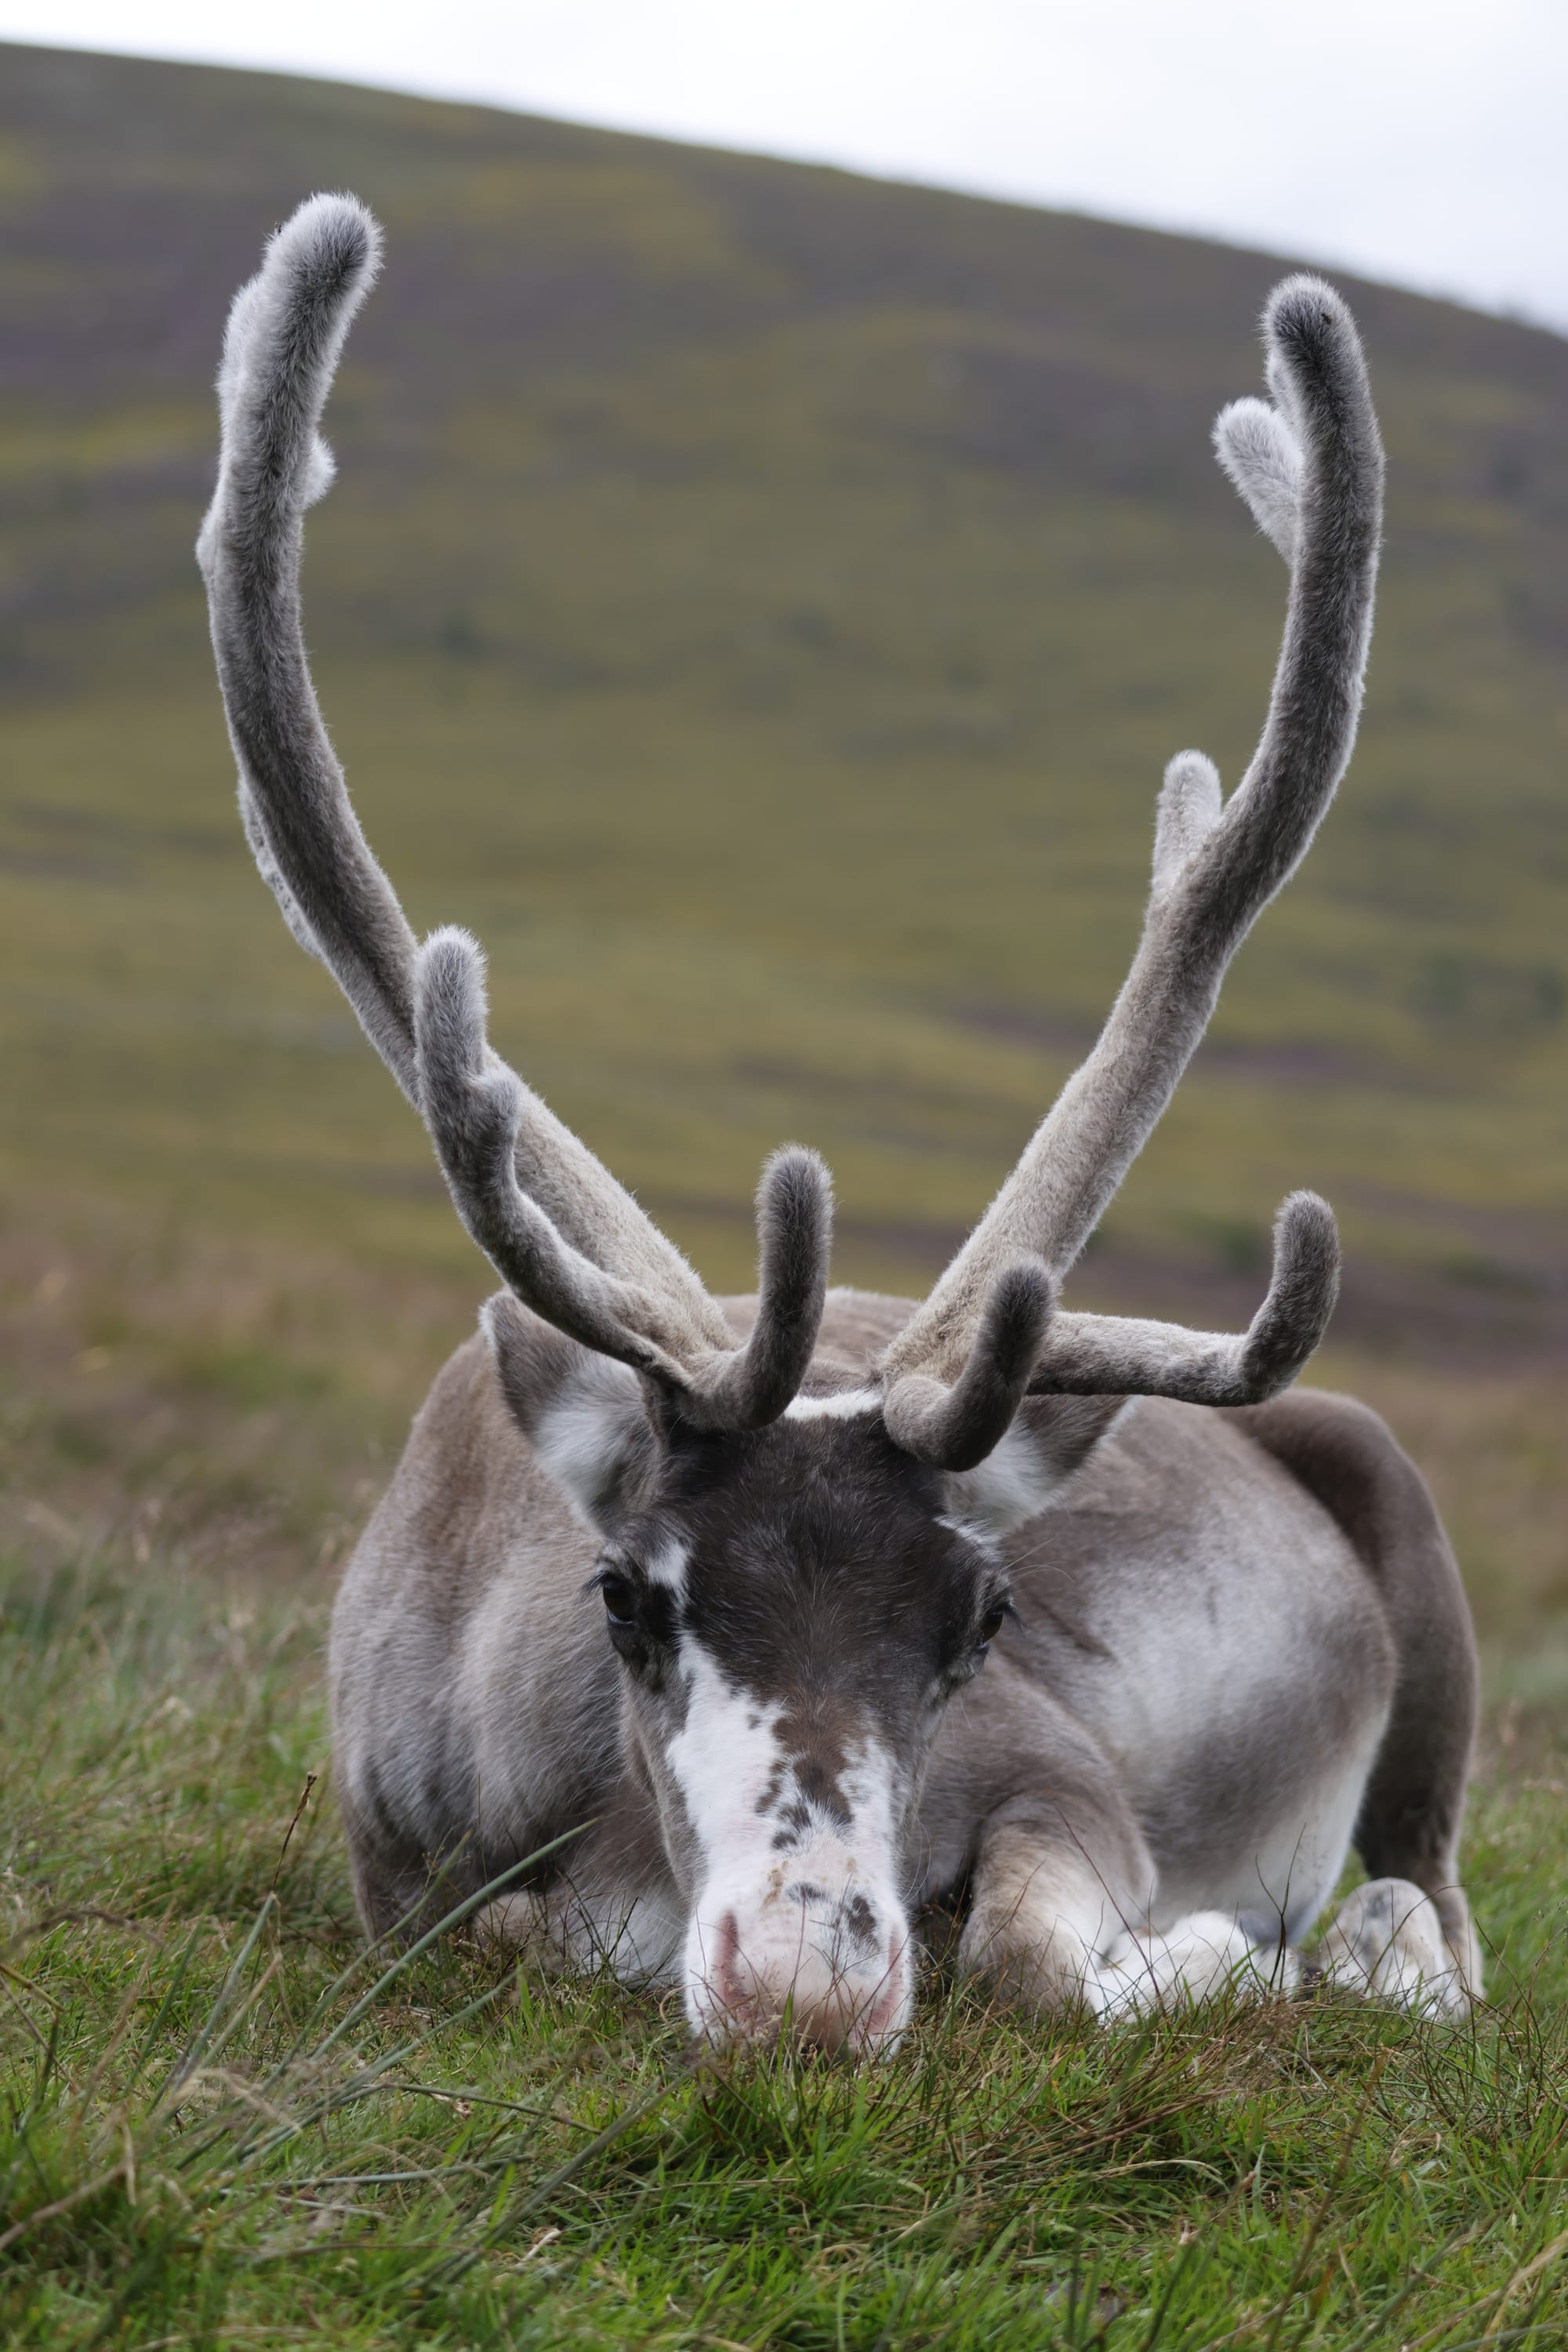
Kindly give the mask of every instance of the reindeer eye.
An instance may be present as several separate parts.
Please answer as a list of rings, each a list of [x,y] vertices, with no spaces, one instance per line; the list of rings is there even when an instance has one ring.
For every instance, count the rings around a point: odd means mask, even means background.
[[[1010,1612],[1007,1603],[998,1602],[986,1612],[977,1629],[976,1643],[978,1647],[986,1647],[997,1635]]]
[[[629,1631],[635,1622],[636,1604],[633,1590],[626,1579],[613,1571],[606,1571],[598,1580],[607,1622],[612,1629]]]

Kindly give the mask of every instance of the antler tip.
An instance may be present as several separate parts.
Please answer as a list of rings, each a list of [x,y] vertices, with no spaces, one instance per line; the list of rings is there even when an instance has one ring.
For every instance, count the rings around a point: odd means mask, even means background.
[[[442,979],[461,970],[482,977],[485,965],[484,950],[471,934],[460,926],[448,924],[435,928],[419,946],[417,960],[419,969]]]
[[[198,560],[210,581],[220,567],[226,531],[253,532],[260,526],[247,499],[235,500],[231,468],[236,462],[257,461],[270,448],[286,488],[285,505],[310,506],[330,488],[336,468],[317,427],[346,334],[381,266],[382,236],[374,215],[353,194],[322,194],[308,198],[269,238],[258,273],[239,289],[230,307],[217,380],[223,450],[218,487],[198,542]]]
[[[484,954],[476,941],[460,928],[446,925],[432,932],[419,948],[414,965],[412,987],[416,1061],[420,1077],[421,1104],[428,1119],[437,1097],[479,1074],[485,1062],[487,1005]]]
[[[366,289],[381,266],[384,239],[378,220],[355,194],[343,193],[317,193],[300,204],[274,235],[268,247],[264,270],[284,269],[319,283],[356,279]]]
[[[1018,1257],[1002,1270],[994,1282],[984,1311],[983,1328],[1003,1379],[1009,1383],[1028,1376],[1056,1307],[1057,1284],[1044,1259],[1033,1255]]]
[[[1206,755],[1193,749],[1177,753],[1167,764],[1157,804],[1152,879],[1157,889],[1170,883],[1212,831],[1222,813],[1223,794],[1219,771]]]
[[[1324,392],[1333,392],[1353,410],[1366,409],[1365,425],[1373,448],[1376,447],[1375,420],[1371,417],[1362,345],[1351,310],[1342,296],[1321,277],[1300,272],[1282,281],[1272,292],[1264,310],[1263,328],[1268,357],[1266,371],[1271,390],[1295,432],[1310,439],[1310,419]]]
[[[1288,563],[1294,564],[1298,540],[1302,458],[1294,426],[1280,411],[1250,395],[1232,402],[1218,413],[1213,429],[1213,442],[1219,465],[1249,508],[1259,529],[1270,538]],[[1287,406],[1293,405],[1289,385],[1282,386]]]
[[[1289,1291],[1306,1313],[1318,1319],[1320,1337],[1337,1302],[1341,1273],[1342,1253],[1336,1219],[1331,1207],[1320,1195],[1309,1191],[1297,1191],[1287,1197],[1277,1214],[1274,1237],[1275,1257],[1274,1288]]]
[[[1311,272],[1296,272],[1279,283],[1271,291],[1264,307],[1263,330],[1269,342],[1310,343],[1321,341],[1325,334],[1352,327],[1350,313],[1342,297],[1326,280]]]
[[[1278,1211],[1275,1223],[1276,1246],[1300,1254],[1310,1249],[1332,1256],[1337,1265],[1339,1251],[1337,1223],[1331,1207],[1321,1195],[1309,1189],[1298,1189],[1288,1195]]]
[[[764,1264],[782,1269],[798,1261],[797,1271],[789,1277],[789,1287],[805,1295],[815,1282],[825,1288],[826,1262],[832,1244],[833,1189],[830,1172],[818,1154],[806,1147],[790,1144],[776,1149],[763,1164],[756,1202],[760,1245]],[[808,1261],[816,1271],[807,1275]]]
[[[833,1202],[832,1179],[825,1163],[814,1150],[798,1145],[784,1145],[771,1154],[763,1168],[757,1198],[759,1227],[764,1259],[783,1254],[791,1257],[800,1253],[820,1262],[821,1277],[825,1282],[826,1252],[830,1246]]]
[[[1274,1269],[1268,1293],[1247,1335],[1241,1357],[1241,1401],[1258,1403],[1291,1384],[1321,1341],[1338,1299],[1341,1256],[1336,1220],[1327,1202],[1310,1191],[1297,1191],[1287,1197],[1277,1214],[1274,1236]]]
[[[786,1143],[776,1148],[764,1162],[758,1192],[759,1205],[779,1193],[832,1201],[832,1176],[826,1163],[814,1149],[795,1143]]]

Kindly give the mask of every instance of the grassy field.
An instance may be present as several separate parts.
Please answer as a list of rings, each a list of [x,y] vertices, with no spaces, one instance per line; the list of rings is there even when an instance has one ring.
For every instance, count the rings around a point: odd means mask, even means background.
[[[457,1935],[404,1965],[358,1941],[330,1803],[316,1659],[324,1619],[320,1596],[261,1602],[178,1574],[154,1549],[12,1592],[0,1633],[0,1696],[8,1748],[0,1888],[0,2332],[11,2346],[595,2346],[869,2352],[876,2347],[1374,2347],[1560,2346],[1568,2325],[1564,2218],[1565,1967],[1561,1763],[1520,1733],[1488,1762],[1476,1797],[1468,1874],[1492,1950],[1493,2004],[1469,2029],[1435,2028],[1328,1998],[1113,2030],[1028,2026],[933,1980],[905,2052],[871,2071],[756,2058],[694,2065],[679,2015],[601,1985],[564,1989],[511,1978]]]
[[[242,850],[190,550],[216,447],[209,384],[226,301],[269,226],[315,185],[353,185],[388,224],[390,270],[356,334],[330,424],[343,479],[310,524],[307,609],[321,690],[369,829],[419,923],[467,920],[491,948],[497,1038],[721,1285],[746,1280],[756,1165],[788,1133],[821,1146],[838,1177],[840,1277],[912,1286],[939,1267],[1096,1026],[1136,935],[1153,791],[1165,756],[1196,740],[1237,776],[1263,705],[1284,582],[1206,456],[1209,417],[1258,376],[1251,325],[1279,262],[1170,237],[466,110],[274,79],[0,49],[0,2336],[6,2344],[734,2347],[1314,2347],[1353,2352],[1564,2341],[1568,1717],[1568,346],[1516,325],[1353,284],[1391,455],[1390,539],[1363,743],[1312,862],[1237,963],[1212,1039],[1075,1280],[1074,1301],[1236,1324],[1255,1304],[1274,1202],[1301,1181],[1333,1199],[1350,1244],[1345,1305],[1314,1374],[1379,1405],[1432,1479],[1459,1548],[1485,1649],[1489,1711],[1466,1874],[1493,1961],[1493,2003],[1461,2034],[1324,2000],[1098,2034],[1008,2021],[933,1979],[908,2051],[870,2074],[757,2062],[694,2069],[678,2020],[605,1989],[516,1985],[458,1935],[385,1980],[353,1928],[319,1689],[331,1588],[425,1387],[487,1288],[410,1118],[321,973],[289,942]]]

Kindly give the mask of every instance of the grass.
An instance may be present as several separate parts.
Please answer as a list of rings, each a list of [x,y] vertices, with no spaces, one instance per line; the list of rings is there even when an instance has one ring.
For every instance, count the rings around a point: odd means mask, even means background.
[[[467,920],[489,946],[498,1039],[721,1286],[748,1281],[756,1166],[790,1132],[823,1147],[838,1178],[840,1278],[914,1288],[941,1266],[1104,1013],[1136,931],[1155,780],[1184,740],[1240,770],[1272,663],[1283,583],[1208,461],[1208,419],[1258,373],[1250,326],[1279,263],[1190,241],[464,109],[265,78],[12,48],[0,53],[0,2338],[17,2345],[774,2347],[1433,2347],[1563,2342],[1568,1634],[1565,825],[1568,353],[1555,337],[1353,285],[1391,456],[1391,522],[1367,718],[1352,775],[1310,864],[1238,961],[1211,1039],[1074,1282],[1074,1302],[1236,1326],[1255,1305],[1274,1202],[1303,1181],[1334,1200],[1350,1245],[1344,1306],[1315,1374],[1380,1406],[1431,1478],[1458,1545],[1486,1652],[1489,1717],[1466,1874],[1494,1959],[1491,2004],[1463,2033],[1326,2000],[1115,2030],[1028,2025],[933,1978],[905,2051],[865,2073],[757,2059],[694,2066],[678,2018],[605,1986],[518,1984],[458,1933],[391,1975],[357,1940],[333,1813],[318,1664],[331,1588],[425,1387],[487,1286],[403,1104],[258,887],[240,842],[190,550],[216,447],[209,383],[226,301],[268,227],[313,185],[354,185],[388,224],[391,267],[356,335],[330,418],[343,479],[310,525],[307,604],[321,691],[369,829],[418,922]]]
[[[1568,2129],[1562,1786],[1535,1737],[1490,1759],[1476,1798],[1468,1881],[1493,1953],[1493,2003],[1464,2032],[1326,1998],[1099,2031],[992,2014],[972,1991],[930,1982],[907,2048],[868,2071],[756,2057],[694,2064],[674,2004],[513,1977],[461,1936],[400,1965],[359,1942],[331,1811],[317,1664],[322,1602],[242,1601],[171,1566],[102,1558],[50,1579],[13,1579],[0,1634],[6,1808],[0,1884],[0,2323],[7,2345],[235,2347],[255,2344],[818,2347],[1035,2346],[1430,2347],[1559,2343],[1568,2315],[1563,2185]]]

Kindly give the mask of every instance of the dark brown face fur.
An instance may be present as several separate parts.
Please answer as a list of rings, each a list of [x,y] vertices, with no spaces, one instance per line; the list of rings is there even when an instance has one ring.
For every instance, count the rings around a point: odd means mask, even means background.
[[[782,1421],[759,1433],[703,1434],[675,1425],[665,1436],[649,1488],[609,1529],[598,1583],[610,1637],[641,1700],[679,1704],[681,1645],[697,1642],[734,1687],[785,1709],[780,1727],[826,1793],[847,1727],[868,1727],[914,1771],[913,1748],[932,1707],[977,1669],[1008,1601],[1007,1576],[992,1547],[944,1511],[943,1478],[895,1448],[874,1412],[847,1420]],[[667,1572],[674,1553],[681,1555],[678,1579]]]

